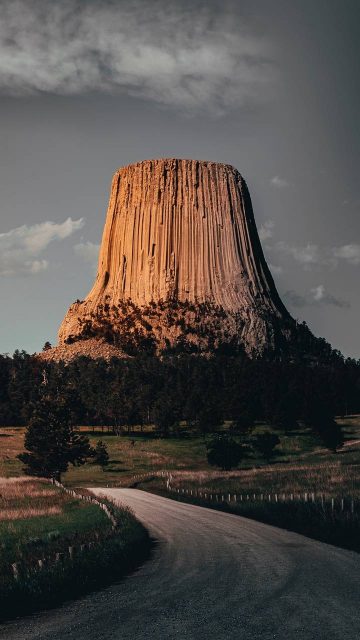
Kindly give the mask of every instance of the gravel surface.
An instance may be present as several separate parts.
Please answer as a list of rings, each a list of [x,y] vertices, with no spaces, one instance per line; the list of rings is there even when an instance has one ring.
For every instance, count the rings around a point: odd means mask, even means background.
[[[274,640],[354,640],[360,636],[359,592],[360,582],[360,556],[295,534],[237,516],[181,503],[133,489],[95,489],[94,493],[106,495],[132,507],[137,517],[143,522],[158,541],[151,559],[135,573],[118,584],[59,608],[0,626],[0,639],[9,640],[171,640],[176,638],[198,640]]]

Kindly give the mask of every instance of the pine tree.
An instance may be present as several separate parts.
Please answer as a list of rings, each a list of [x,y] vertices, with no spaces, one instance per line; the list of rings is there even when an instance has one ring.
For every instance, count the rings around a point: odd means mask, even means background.
[[[25,447],[27,451],[17,456],[24,464],[24,469],[27,474],[42,477],[53,478],[60,481],[62,473],[67,471],[69,464],[76,466],[84,464],[91,451],[89,441],[87,437],[76,432],[72,424],[70,412],[62,398],[48,396],[41,399],[34,407],[25,435]]]
[[[109,456],[106,444],[103,441],[99,440],[95,448],[94,455],[94,464],[96,464],[102,467],[103,468],[107,466],[109,462]]]

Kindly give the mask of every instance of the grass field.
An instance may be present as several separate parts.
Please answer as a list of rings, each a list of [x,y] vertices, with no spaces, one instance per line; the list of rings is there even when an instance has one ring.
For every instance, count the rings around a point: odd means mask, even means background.
[[[2,547],[0,557],[0,575],[7,575],[11,573],[10,564],[20,561],[30,564],[34,559],[41,558],[54,552],[62,552],[64,546],[68,546],[76,540],[77,544],[93,539],[95,530],[105,532],[111,528],[111,524],[102,510],[95,505],[89,504],[69,496],[59,489],[47,482],[27,477],[0,479],[0,538]]]
[[[148,555],[151,545],[147,532],[128,509],[111,505],[117,523],[115,528],[102,510],[98,506],[73,497],[48,482],[26,477],[0,479],[0,621],[55,605],[66,599],[72,598],[113,581],[134,567]]]
[[[153,432],[119,436],[108,434],[106,430],[81,427],[81,431],[88,434],[93,447],[100,438],[106,443],[110,457],[109,466],[103,471],[100,467],[90,463],[81,467],[71,468],[64,476],[64,483],[75,486],[99,486],[107,484],[111,486],[125,486],[131,482],[134,475],[170,470],[183,481],[204,486],[218,486],[236,491],[257,490],[297,491],[316,490],[338,495],[348,493],[360,495],[360,415],[341,419],[346,440],[343,449],[336,455],[321,447],[307,429],[290,434],[278,431],[282,443],[276,449],[276,454],[270,466],[250,452],[239,469],[227,473],[216,471],[207,465],[205,439],[199,436],[170,438],[166,439],[156,437]],[[0,476],[16,477],[22,473],[22,465],[15,457],[23,448],[24,428],[5,428],[0,428]]]

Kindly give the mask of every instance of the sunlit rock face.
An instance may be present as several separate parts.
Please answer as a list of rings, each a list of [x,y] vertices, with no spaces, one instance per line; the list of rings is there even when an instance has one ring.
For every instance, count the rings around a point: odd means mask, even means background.
[[[180,159],[146,160],[120,169],[114,175],[99,257],[98,271],[94,286],[84,301],[74,303],[66,314],[59,331],[60,344],[67,343],[98,336],[134,352],[146,348],[159,352],[170,349],[206,352],[228,345],[243,348],[250,354],[260,353],[267,349],[274,349],[292,327],[292,321],[278,295],[263,254],[255,223],[250,197],[245,181],[235,168],[220,163]]]

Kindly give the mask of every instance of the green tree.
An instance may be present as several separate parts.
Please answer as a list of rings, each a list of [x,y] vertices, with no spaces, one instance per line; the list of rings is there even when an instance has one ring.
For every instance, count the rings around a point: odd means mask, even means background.
[[[297,427],[297,420],[300,414],[298,398],[297,394],[292,392],[288,392],[281,395],[279,402],[276,405],[271,418],[272,427],[283,429],[289,431]]]
[[[330,419],[322,424],[320,428],[318,427],[315,431],[326,448],[335,453],[343,446],[344,442],[344,438],[341,426],[336,423],[334,419]]]
[[[24,471],[30,475],[42,477],[53,478],[60,481],[62,473],[67,471],[69,464],[76,466],[84,464],[86,460],[91,454],[91,450],[88,438],[75,430],[72,424],[70,412],[63,400],[57,397],[44,397],[35,404],[25,435],[25,447],[27,451],[17,456],[24,464]]]
[[[244,456],[244,449],[242,445],[236,442],[233,438],[226,434],[219,435],[216,435],[211,438],[206,445],[207,451],[207,457],[208,463],[212,466],[217,466],[224,470],[229,470],[238,466]]]
[[[333,416],[333,412],[327,403],[315,397],[313,402],[309,408],[306,418],[306,423],[319,438],[326,448],[335,453],[344,445],[344,438],[341,426],[336,423]]]
[[[198,414],[198,421],[199,429],[202,434],[212,433],[222,425],[222,413],[221,409],[218,404],[219,403],[208,401],[203,406],[200,410]]]
[[[165,394],[161,394],[156,401],[153,408],[153,417],[155,426],[161,433],[163,437],[167,437],[172,429],[178,427],[178,411],[171,398],[170,398]]]
[[[109,462],[109,456],[106,444],[103,441],[99,440],[95,448],[94,453],[94,463],[102,467],[103,468],[107,466]]]
[[[258,433],[254,438],[253,443],[254,449],[258,451],[263,458],[268,461],[273,457],[275,448],[280,442],[280,438],[275,434],[270,432]]]
[[[231,427],[231,431],[239,435],[244,439],[250,434],[254,426],[254,419],[252,411],[247,411],[244,407],[244,410],[240,413],[237,416],[233,421]]]

